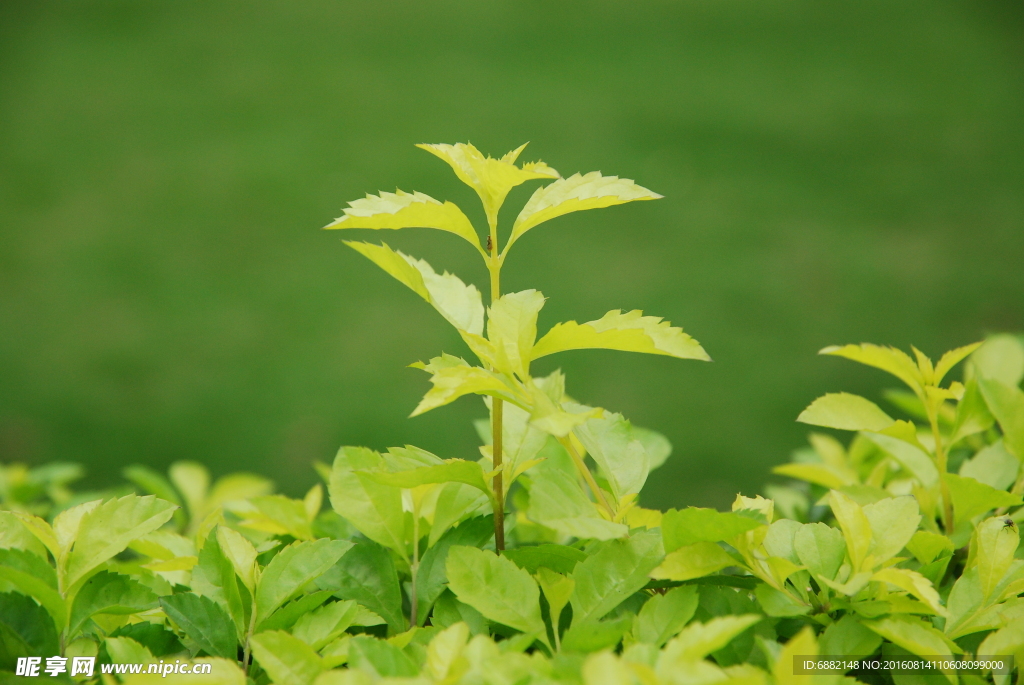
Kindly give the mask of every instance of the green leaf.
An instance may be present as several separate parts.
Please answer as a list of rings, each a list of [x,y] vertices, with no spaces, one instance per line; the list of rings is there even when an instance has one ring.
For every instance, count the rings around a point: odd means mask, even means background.
[[[846,393],[837,393],[823,395],[817,399],[800,414],[797,421],[813,425],[852,431],[881,431],[893,424],[894,420],[872,402],[858,395]]]
[[[313,537],[310,518],[307,514],[304,501],[290,498],[280,495],[268,495],[249,499],[249,502],[257,508],[258,513],[245,514],[245,519],[238,525],[276,535],[290,535],[296,539],[307,540]]]
[[[253,655],[260,665],[276,685],[309,685],[324,669],[322,659],[307,644],[283,631],[267,631],[255,635],[251,641]]]
[[[793,545],[799,560],[814,576],[834,580],[837,573],[846,555],[846,542],[842,532],[823,523],[804,524],[797,532],[794,537]]]
[[[632,616],[626,615],[603,621],[574,621],[562,637],[561,646],[563,652],[575,652],[588,653],[615,647],[630,628],[632,621]]]
[[[432,624],[447,628],[462,622],[469,626],[471,632],[475,635],[488,634],[488,621],[474,608],[469,605],[459,601],[451,590],[445,590],[436,602],[431,617]]]
[[[299,593],[316,578],[322,575],[353,547],[352,541],[320,539],[315,541],[297,542],[286,547],[274,557],[263,571],[258,582],[256,592],[257,623],[271,615],[276,609]]]
[[[659,648],[678,633],[694,615],[699,599],[696,586],[683,586],[672,589],[663,595],[655,595],[646,602],[638,613],[633,630],[636,641],[652,644]]]
[[[57,630],[46,609],[34,602],[30,597],[14,592],[0,592],[0,667],[10,671],[14,670],[16,658],[23,657],[56,655],[60,653]]]
[[[917,619],[906,615],[894,615],[890,617],[869,621],[863,621],[863,625],[902,648],[915,655],[923,657],[942,656],[951,656],[952,652],[949,644],[941,632]],[[951,683],[956,683],[956,674],[948,674]]]
[[[538,586],[529,573],[517,567],[514,563],[491,552],[463,546],[452,546],[449,551],[446,568],[450,588],[459,600],[473,607],[489,619],[528,634],[544,635],[545,627],[540,611]]]
[[[529,355],[530,361],[562,351],[584,349],[607,349],[670,356],[682,359],[711,360],[698,342],[660,317],[644,316],[638,309],[623,314],[620,310],[613,310],[597,320],[579,324],[574,321],[557,324],[534,345]]]
[[[669,510],[663,515],[661,529],[666,551],[670,552],[687,545],[692,545],[698,542],[711,542],[728,541],[763,524],[751,518],[732,512],[722,513],[713,509],[690,507],[682,510]]]
[[[337,454],[332,470],[329,487],[330,498],[334,510],[350,522],[365,536],[404,555],[405,521],[399,489],[381,484],[357,472],[371,470],[383,470],[384,460],[380,454],[366,448],[342,447]]]
[[[863,435],[886,453],[891,456],[912,474],[927,488],[935,487],[938,483],[939,473],[930,455],[918,447],[897,437],[880,433],[864,432]]]
[[[639,493],[646,481],[650,468],[650,460],[642,442],[635,437],[630,423],[620,414],[605,411],[604,417],[590,419],[575,428],[574,433],[600,468],[602,473],[608,481],[614,497],[618,500],[625,495]]]
[[[633,437],[639,440],[643,445],[648,455],[649,463],[649,470],[653,470],[661,466],[672,453],[672,446],[668,439],[662,434],[652,430],[636,426],[632,426]]]
[[[484,323],[484,308],[480,292],[475,286],[466,284],[456,276],[446,272],[442,275],[436,273],[428,263],[393,250],[385,244],[378,245],[362,242],[346,241],[346,244],[365,256],[397,280],[408,287],[430,304],[457,329],[475,335],[481,335]]]
[[[1007,385],[995,379],[978,376],[978,385],[990,410],[1002,429],[1004,443],[1007,449],[1020,460],[1024,461],[1024,392],[1019,387]]]
[[[649,579],[649,575],[665,557],[661,537],[656,530],[636,534],[625,540],[612,540],[601,543],[595,552],[575,567],[572,576],[577,583],[571,601],[575,621],[591,622],[600,620],[627,598],[645,586]]]
[[[308,613],[298,619],[291,631],[293,635],[312,647],[314,651],[318,651],[343,633],[348,627],[352,625],[358,614],[359,605],[353,600],[330,603]]]
[[[537,336],[537,316],[545,301],[543,294],[533,289],[503,295],[488,308],[487,332],[489,341],[494,345],[497,368],[508,375],[515,374],[522,380],[528,377],[531,351]]]
[[[667,664],[690,663],[698,661],[728,645],[733,639],[764,618],[763,616],[749,614],[734,616],[725,616],[712,619],[706,623],[696,622],[691,623],[666,645],[659,666],[663,663]]]
[[[173,516],[175,505],[152,496],[129,495],[118,499],[113,499],[103,503],[83,516],[77,530],[74,546],[68,557],[66,576],[64,587],[71,588],[99,565],[126,549],[131,542],[159,528]]]
[[[491,490],[484,478],[484,473],[480,463],[459,459],[449,459],[440,464],[396,472],[372,471],[361,471],[357,473],[381,484],[408,489],[422,485],[455,482],[466,484],[490,495]]]
[[[910,540],[916,531],[921,519],[917,500],[911,496],[902,496],[885,499],[864,506],[862,510],[870,525],[872,540],[870,554],[876,565],[888,560],[900,552]]]
[[[933,384],[939,385],[947,373],[955,366],[982,346],[983,342],[978,342],[969,345],[963,346],[947,352],[943,355],[935,366]]]
[[[236,573],[250,592],[255,591],[256,577],[256,565],[257,553],[250,541],[236,531],[225,526],[218,526],[216,536],[220,550],[233,567]]]
[[[1007,490],[1015,482],[1020,465],[1019,461],[1006,450],[1002,440],[998,440],[994,443],[985,447],[979,451],[970,459],[963,461],[958,474],[962,477],[971,478],[999,490]]]
[[[443,681],[452,671],[463,651],[470,634],[468,626],[463,623],[457,623],[439,633],[432,638],[427,648],[427,657],[425,667],[426,674],[431,676],[437,681]],[[457,676],[458,672],[453,672],[452,676]]]
[[[949,473],[943,475],[949,489],[955,515],[956,521],[968,521],[992,509],[1022,505],[1021,497],[1002,490],[994,488],[969,477],[959,476]]]
[[[638,185],[633,180],[610,176],[604,176],[595,171],[582,175],[578,173],[568,178],[560,179],[535,191],[517,216],[508,243],[508,247],[526,232],[541,223],[572,212],[612,206],[634,201],[658,199],[662,196]]]
[[[1016,526],[1007,526],[1002,517],[992,517],[980,523],[975,530],[975,546],[968,562],[968,566],[974,565],[977,569],[983,598],[988,599],[1009,570],[1014,559],[1014,554],[1019,544],[1019,534]]]
[[[192,640],[208,655],[233,659],[237,657],[237,647],[235,627],[227,613],[213,600],[190,592],[176,594],[160,598],[160,604],[167,616]]]
[[[154,661],[153,654],[144,646],[130,637],[107,637],[104,641],[105,648],[110,656],[112,663],[121,664],[140,663],[145,665]]]
[[[979,376],[996,380],[1010,387],[1019,386],[1024,378],[1024,345],[1017,336],[1006,334],[990,336],[979,349],[973,354],[971,362]]]
[[[440,358],[434,358],[430,364],[421,367],[432,374],[430,380],[433,386],[426,394],[410,416],[417,416],[431,410],[450,403],[467,394],[487,395],[513,403],[523,404],[524,400],[519,396],[516,389],[502,376],[494,372],[475,366],[470,366],[460,359],[460,364],[443,366],[438,364]]]
[[[329,590],[318,590],[302,596],[284,605],[262,622],[259,627],[259,631],[288,630],[303,616],[323,605],[334,593]],[[382,618],[379,623],[384,623]]]
[[[536,574],[536,578],[548,604],[550,621],[553,632],[557,633],[559,629],[560,618],[563,610],[568,603],[575,587],[575,581],[571,578],[542,567]]]
[[[354,600],[386,620],[392,632],[397,633],[403,632],[406,627],[402,609],[402,597],[397,573],[392,558],[386,549],[371,541],[359,541],[337,563],[315,580],[319,588],[333,591],[338,598]]]
[[[1019,665],[1019,660],[1024,652],[1024,619],[1019,617],[1007,625],[987,636],[978,648],[978,655],[986,656],[991,655],[1014,655]],[[1009,682],[1009,674],[1001,675],[994,674],[994,683],[1001,684]]]
[[[127,637],[132,639],[147,648],[152,655],[160,657],[185,651],[183,646],[174,633],[162,625],[148,622],[141,622],[125,625],[110,633],[110,637]]]
[[[908,592],[923,602],[937,615],[945,617],[950,616],[941,603],[938,594],[930,581],[919,573],[911,570],[893,567],[887,567],[874,573],[871,580],[888,583]]]
[[[858,345],[832,346],[821,349],[818,354],[824,354],[844,357],[851,360],[886,371],[901,380],[916,392],[923,392],[923,378],[917,364],[904,352],[896,348],[880,346],[868,343]]]
[[[47,556],[47,548],[35,534],[12,512],[0,511],[0,548],[22,550],[29,552],[45,560]],[[39,520],[49,528],[45,521]],[[50,531],[50,536],[52,540],[52,531]]]
[[[81,628],[84,623],[95,614],[104,614],[127,615],[155,607],[158,603],[158,597],[153,591],[127,576],[106,571],[101,571],[86,582],[76,596],[72,605],[68,636],[74,636]]]
[[[723,550],[718,544],[711,542],[698,542],[690,545],[685,545],[669,553],[660,565],[651,572],[651,578],[680,581],[703,577],[739,563]]]
[[[789,595],[766,584],[762,583],[755,588],[755,595],[765,614],[772,617],[791,617],[800,616],[808,613],[810,609],[809,605],[797,602]]]
[[[514,164],[526,144],[497,159],[485,156],[471,144],[458,143],[453,145],[443,144],[421,144],[416,146],[431,153],[448,163],[461,181],[475,190],[480,198],[490,223],[496,223],[499,210],[510,190],[526,181],[534,179],[552,179],[559,178],[558,172],[541,161],[523,164],[521,167]]]
[[[242,637],[246,630],[246,621],[234,565],[222,551],[217,535],[209,535],[198,555],[198,563],[192,568],[191,588],[197,595],[209,597],[225,608],[235,624],[237,634]],[[256,562],[254,556],[249,568]]]
[[[840,468],[830,464],[812,463],[790,463],[776,466],[772,468],[772,472],[781,475],[815,484],[831,489],[837,489],[857,484],[858,480],[855,473],[848,469]]]
[[[435,545],[427,550],[421,559],[417,575],[418,623],[422,624],[434,603],[443,592],[447,585],[446,564],[449,550],[454,546],[483,547],[493,536],[493,515],[471,518],[445,533]]]
[[[456,205],[450,202],[442,203],[422,193],[417,192],[407,193],[399,190],[395,193],[383,192],[350,202],[341,217],[323,228],[328,229],[399,229],[413,227],[431,228],[449,232],[462,237],[480,250],[479,238],[470,221]]]
[[[419,669],[405,653],[396,646],[390,643],[369,637],[356,636],[352,638],[349,644],[349,668],[358,669],[380,678],[393,677],[413,677],[419,673]]]
[[[860,570],[871,546],[872,540],[872,530],[871,525],[862,508],[851,498],[838,491],[833,490],[830,495],[830,504],[834,515],[842,530],[846,545],[847,551],[855,572]]]
[[[30,596],[43,606],[50,615],[57,630],[64,630],[67,618],[67,612],[65,602],[56,589],[56,577],[52,568],[43,559],[31,552],[17,549],[0,549],[0,578],[22,594]]]
[[[533,479],[529,492],[528,518],[533,521],[567,535],[583,539],[610,540],[628,535],[628,527],[622,524],[609,521],[601,517],[594,503],[586,497],[575,479],[556,469],[551,469],[543,471],[543,477]]]
[[[437,496],[434,512],[434,519],[430,528],[430,534],[428,540],[428,546],[433,546],[454,525],[467,518],[484,510],[490,510],[491,495],[486,496],[478,490],[461,483],[449,483],[441,486]]]
[[[861,656],[874,654],[883,640],[878,634],[862,625],[853,615],[847,614],[837,621],[829,625],[822,634],[819,645],[821,654],[840,656]]]
[[[562,545],[545,544],[536,546],[521,547],[502,551],[502,556],[511,559],[516,565],[532,574],[537,574],[540,568],[546,568],[563,575],[570,574],[578,563],[586,559],[587,555],[583,552],[572,547]]]

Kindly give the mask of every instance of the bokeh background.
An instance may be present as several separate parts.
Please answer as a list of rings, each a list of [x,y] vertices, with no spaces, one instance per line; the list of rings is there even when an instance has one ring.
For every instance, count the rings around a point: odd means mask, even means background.
[[[837,0],[635,2],[522,0],[517,2],[49,2],[6,0],[0,4],[0,459],[39,463],[58,458],[86,463],[90,483],[110,483],[125,464],[202,460],[217,473],[246,469],[266,473],[292,494],[315,482],[312,460],[330,460],[340,444],[417,444],[447,458],[477,454],[471,420],[484,414],[481,402],[471,398],[412,420],[406,418],[428,385],[425,375],[405,365],[440,352],[466,353],[446,323],[413,295],[320,228],[362,193],[400,188],[460,202],[474,220],[482,217],[475,196],[415,143],[470,141],[494,156],[532,140],[522,160],[543,159],[565,174],[595,170],[636,179],[666,199],[563,217],[527,235],[506,265],[505,288],[537,287],[550,297],[540,323],[593,319],[616,307],[663,315],[699,339],[716,361],[712,364],[594,351],[546,359],[542,370],[562,366],[574,397],[614,409],[669,436],[676,454],[648,483],[647,505],[725,505],[738,490],[754,494],[808,432],[793,419],[815,396],[843,389],[876,398],[889,383],[881,373],[815,353],[827,344],[872,341],[939,353],[995,330],[1024,330],[1024,20],[1017,0]],[[424,230],[370,235],[485,286],[482,266],[459,238]],[[536,184],[513,191],[502,218],[512,218]]]

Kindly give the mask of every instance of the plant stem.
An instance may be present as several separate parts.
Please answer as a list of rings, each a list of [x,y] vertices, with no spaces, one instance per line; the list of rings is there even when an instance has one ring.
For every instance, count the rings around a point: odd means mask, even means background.
[[[568,437],[558,439],[560,444],[565,448],[570,455],[579,471],[589,486],[595,497],[607,512],[613,520],[616,512],[609,504],[604,496],[603,492],[596,482],[591,472],[571,441]]]
[[[936,465],[940,478],[940,490],[943,502],[943,524],[947,535],[951,535],[955,524],[950,492],[946,481],[944,477],[948,469],[947,458],[939,429],[937,417],[937,409],[928,404],[928,417],[935,444]]]
[[[418,626],[418,609],[417,580],[419,561],[419,522],[418,507],[414,505],[413,518],[413,559],[410,567],[411,571],[411,575],[410,602],[411,606],[410,615],[410,623],[412,627]]]
[[[502,468],[503,447],[502,443],[503,427],[502,417],[503,401],[497,398],[492,398],[491,422],[492,430],[492,460],[493,468],[496,472],[493,478],[494,506],[494,533],[496,550],[500,552],[505,549],[504,530],[504,492]],[[500,277],[501,261],[498,255],[497,228],[497,217],[489,217],[490,258],[487,264],[490,275],[491,295],[491,305],[500,297]]]
[[[250,652],[251,648],[250,643],[254,632],[257,612],[255,597],[255,591],[252,595],[250,620],[245,639],[243,654],[243,672],[247,676],[250,663]]]

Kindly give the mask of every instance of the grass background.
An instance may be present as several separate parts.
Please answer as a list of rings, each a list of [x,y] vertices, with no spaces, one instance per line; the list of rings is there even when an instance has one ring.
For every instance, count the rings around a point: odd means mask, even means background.
[[[311,460],[330,460],[339,444],[417,444],[447,458],[477,454],[471,419],[484,413],[474,398],[411,420],[405,419],[429,384],[409,363],[445,351],[464,355],[463,345],[434,311],[320,228],[362,193],[397,187],[459,202],[475,220],[481,217],[475,197],[439,162],[413,143],[471,141],[494,156],[532,140],[522,160],[544,159],[565,174],[595,170],[628,177],[665,195],[666,199],[561,218],[526,236],[506,265],[505,289],[539,288],[549,297],[540,328],[565,319],[589,320],[617,307],[669,317],[704,344],[714,364],[593,351],[554,357],[539,366],[565,369],[573,396],[620,412],[671,437],[676,453],[644,490],[647,505],[725,505],[739,489],[752,495],[808,431],[793,419],[815,396],[842,389],[874,397],[890,383],[878,372],[814,353],[827,344],[868,341],[921,348],[933,356],[996,330],[1024,330],[1024,19],[1018,2],[880,1],[494,2],[47,2],[7,0],[0,4],[0,459],[39,463],[52,459],[83,461],[93,483],[110,482],[124,464],[197,459],[221,473],[241,469],[264,472],[293,494],[315,481]],[[459,239],[425,230],[375,236],[485,286],[483,267]],[[513,192],[502,218],[512,218],[534,185]]]

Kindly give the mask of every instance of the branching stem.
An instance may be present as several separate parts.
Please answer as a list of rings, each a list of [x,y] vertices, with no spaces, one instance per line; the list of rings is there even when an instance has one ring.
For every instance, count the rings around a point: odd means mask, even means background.
[[[606,499],[603,492],[596,482],[590,470],[586,465],[582,457],[576,449],[569,437],[558,438],[560,444],[565,448],[570,455],[580,473],[583,477],[597,500],[607,512],[613,521],[616,513]]]
[[[500,552],[505,549],[504,530],[504,491],[502,467],[503,448],[502,444],[503,426],[502,418],[503,400],[492,397],[491,421],[492,431],[492,462],[495,473],[493,480],[494,504],[494,533],[496,550]],[[488,217],[490,254],[486,263],[490,274],[491,305],[500,298],[500,273],[502,261],[498,253],[497,228],[497,217]]]

